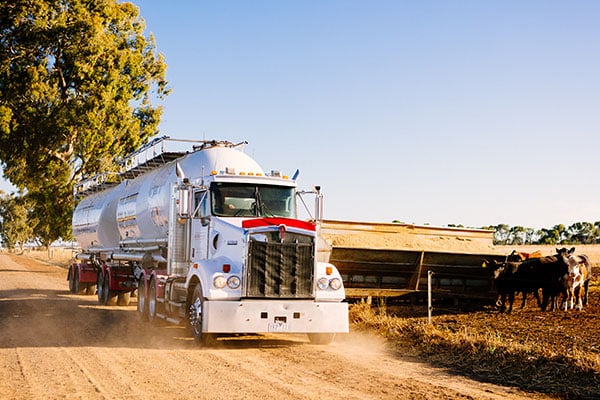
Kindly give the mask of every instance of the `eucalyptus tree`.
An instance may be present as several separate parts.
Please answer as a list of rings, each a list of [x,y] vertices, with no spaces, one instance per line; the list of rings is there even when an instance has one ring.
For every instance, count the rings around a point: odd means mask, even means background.
[[[0,2],[0,160],[6,177],[30,198],[37,218],[36,232],[45,243],[60,237],[69,238],[73,183],[81,177],[114,169],[113,158],[130,152],[156,134],[162,108],[151,103],[155,100],[162,100],[169,90],[165,79],[166,65],[162,56],[157,52],[154,37],[145,33],[145,23],[135,5],[114,0],[12,0]]]
[[[28,215],[29,210],[27,200],[23,197],[12,194],[8,195],[0,191],[0,238],[4,246],[10,249],[17,247],[22,248],[23,243],[34,237],[32,224]]]
[[[594,224],[589,222],[578,222],[569,226],[567,230],[569,234],[570,240],[572,243],[591,244],[595,242],[596,230]]]
[[[491,228],[495,229],[494,236],[494,242],[495,244],[504,245],[509,244],[510,238],[510,226],[506,224],[499,224]]]
[[[526,228],[522,226],[513,226],[510,228],[510,232],[509,236],[511,237],[510,244],[518,245],[522,245],[526,243],[527,241],[527,228]]]

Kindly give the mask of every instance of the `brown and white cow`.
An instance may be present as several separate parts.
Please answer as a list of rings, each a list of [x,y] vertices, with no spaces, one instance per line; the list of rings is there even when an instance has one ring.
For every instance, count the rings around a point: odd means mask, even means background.
[[[563,280],[567,294],[563,304],[563,310],[572,309],[582,310],[587,303],[588,299],[588,293],[589,283],[591,276],[591,267],[589,259],[586,255],[575,255],[571,254],[568,258],[568,271]]]

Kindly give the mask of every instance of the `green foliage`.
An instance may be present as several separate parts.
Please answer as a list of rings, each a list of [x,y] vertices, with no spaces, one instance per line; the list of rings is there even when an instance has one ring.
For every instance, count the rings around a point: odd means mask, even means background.
[[[46,243],[60,237],[69,238],[73,183],[82,177],[116,169],[112,159],[131,152],[156,134],[162,109],[151,105],[151,98],[162,98],[169,93],[165,78],[166,66],[161,55],[156,53],[154,38],[144,36],[145,22],[139,17],[137,7],[129,3],[120,3],[116,0],[15,0],[0,3],[0,161],[4,168],[4,175],[18,188],[26,191],[33,207],[33,214],[37,217],[36,234]]]
[[[6,195],[0,191],[0,238],[4,246],[13,249],[18,246],[22,248],[23,243],[26,242],[34,236],[31,221],[28,214],[30,209],[26,199],[24,197],[12,195]]]
[[[600,220],[594,223],[586,222],[577,222],[568,227],[562,224],[556,225],[550,228],[542,228],[537,231],[531,228],[526,228],[519,226],[511,227],[505,224],[499,224],[495,226],[491,226],[484,228],[494,230],[494,244],[501,245],[513,245],[534,244],[547,245],[570,244],[593,244],[600,243]]]

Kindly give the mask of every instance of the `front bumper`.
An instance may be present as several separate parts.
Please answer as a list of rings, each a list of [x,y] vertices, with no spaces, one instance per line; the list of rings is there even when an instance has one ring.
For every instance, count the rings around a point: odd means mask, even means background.
[[[345,333],[349,331],[348,312],[348,304],[344,302],[316,302],[309,300],[244,300],[242,301],[206,301],[203,306],[204,319],[203,324],[203,331],[217,333],[264,333],[271,332],[294,333]]]

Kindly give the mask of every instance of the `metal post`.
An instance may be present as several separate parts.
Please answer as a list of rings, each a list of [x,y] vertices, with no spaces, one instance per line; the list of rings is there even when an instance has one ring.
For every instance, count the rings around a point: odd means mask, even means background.
[[[432,279],[433,273],[430,269],[428,272],[428,324],[432,324],[432,308],[433,310],[432,301]]]

